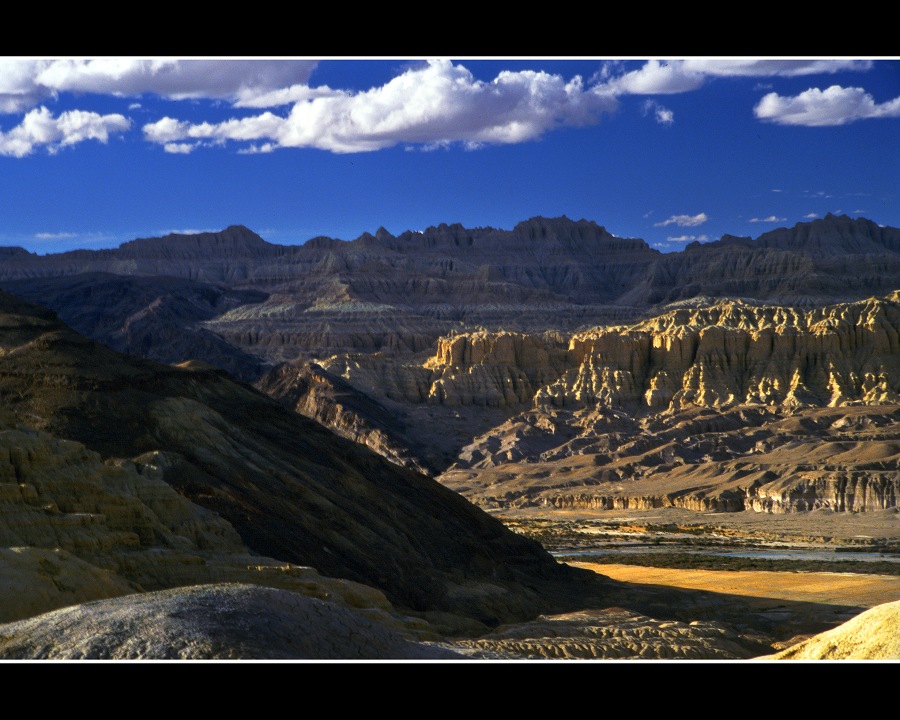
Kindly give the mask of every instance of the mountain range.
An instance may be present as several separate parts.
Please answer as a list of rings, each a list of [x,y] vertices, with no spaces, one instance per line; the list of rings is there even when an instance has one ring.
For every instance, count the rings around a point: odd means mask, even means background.
[[[508,230],[444,224],[395,236],[383,228],[350,241],[318,237],[293,247],[270,244],[242,225],[218,232],[136,239],[113,249],[37,255],[20,248],[0,248],[0,495],[4,508],[0,562],[5,577],[22,579],[0,598],[0,622],[19,620],[69,604],[210,583],[246,583],[326,598],[421,640],[435,639],[435,632],[466,633],[590,606],[612,592],[606,579],[556,562],[538,543],[512,532],[488,513],[510,508],[683,508],[708,512],[868,512],[898,507],[900,471],[900,230],[862,218],[832,216],[750,237],[729,236],[662,254],[640,239],[615,237],[593,221],[535,217]],[[244,604],[251,597],[230,587],[213,593]],[[429,654],[392,638],[391,653]],[[47,587],[39,596],[18,588]]]

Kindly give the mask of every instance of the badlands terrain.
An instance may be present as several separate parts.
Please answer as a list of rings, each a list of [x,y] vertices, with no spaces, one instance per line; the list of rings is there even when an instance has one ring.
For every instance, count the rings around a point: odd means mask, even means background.
[[[532,218],[509,230],[444,225],[395,236],[383,228],[352,241],[316,237],[299,246],[274,246],[240,225],[216,233],[133,240],[116,249],[38,256],[15,247],[0,250],[0,494],[0,658],[597,659],[899,658],[883,635],[900,613],[900,514],[900,231],[868,220],[831,216],[750,238],[731,236],[666,255],[584,220]],[[879,611],[877,638],[862,638],[858,616],[871,609]]]

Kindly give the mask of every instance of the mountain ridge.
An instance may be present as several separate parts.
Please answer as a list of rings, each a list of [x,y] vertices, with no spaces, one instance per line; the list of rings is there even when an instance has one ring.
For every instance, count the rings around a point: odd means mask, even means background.
[[[570,240],[590,233],[616,241],[623,241],[634,249],[648,250],[655,255],[677,255],[685,250],[663,253],[652,248],[643,239],[616,237],[592,219],[571,220],[566,215],[547,217],[538,215],[518,222],[509,230],[487,226],[467,228],[460,223],[441,223],[429,226],[423,231],[407,230],[395,235],[382,226],[373,234],[365,231],[355,239],[347,240],[318,235],[300,243],[280,244],[267,241],[243,224],[230,225],[222,230],[193,233],[169,233],[163,236],[142,237],[123,242],[115,248],[95,249],[78,249],[38,255],[18,246],[0,246],[0,255],[25,255],[45,258],[77,254],[81,257],[104,257],[118,255],[132,258],[166,256],[165,252],[183,244],[193,251],[205,249],[218,255],[224,250],[265,251],[277,253],[292,252],[308,246],[314,248],[381,244],[397,250],[396,241],[404,241],[409,249],[422,249],[417,246],[422,239],[430,239],[433,246],[436,241],[449,241],[459,246],[470,245],[483,238],[525,237],[533,241],[553,239],[553,234],[547,231],[564,231],[563,238]],[[894,252],[900,252],[900,230],[879,224],[865,217],[851,218],[845,214],[837,215],[828,212],[824,217],[795,223],[792,227],[780,227],[762,233],[756,237],[725,234],[716,240],[706,242],[692,241],[684,248],[708,250],[730,245],[788,250],[822,249],[821,238],[825,232],[839,228],[845,241],[861,234],[872,238],[874,242]],[[182,248],[174,257],[190,258],[197,257],[197,252],[184,252]]]

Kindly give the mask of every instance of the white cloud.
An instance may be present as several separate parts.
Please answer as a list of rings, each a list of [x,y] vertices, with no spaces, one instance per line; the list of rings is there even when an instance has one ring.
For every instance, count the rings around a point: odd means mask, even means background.
[[[814,74],[829,74],[841,71],[865,71],[872,68],[872,61],[843,59],[836,60],[754,59],[728,58],[690,58],[683,61],[683,69],[687,72],[692,72],[710,76],[729,77],[793,77]]]
[[[57,91],[89,92],[126,96],[150,93],[173,99],[200,98],[217,98],[226,99],[247,98],[298,83],[306,83],[318,62],[310,60],[229,60],[100,58],[83,60],[54,60],[42,67],[35,77],[35,83]]]
[[[825,90],[811,88],[794,97],[785,97],[773,92],[764,96],[754,109],[754,115],[759,119],[785,125],[816,126],[837,126],[863,119],[890,117],[900,117],[900,97],[878,105],[872,97],[861,88],[845,88],[834,84]]]
[[[704,83],[704,75],[700,72],[691,71],[685,68],[684,61],[670,61],[650,60],[641,68],[609,79],[605,87],[614,94],[668,94],[681,93],[697,89]]]
[[[872,68],[872,60],[808,60],[776,59],[772,60],[737,58],[690,58],[667,60],[650,60],[637,70],[624,72],[622,61],[606,62],[594,77],[605,84],[599,87],[615,95],[631,94],[640,95],[673,94],[693,91],[702,86],[708,78],[723,77],[791,77],[815,74],[834,73],[840,71],[864,71]]]
[[[748,222],[754,223],[763,222],[768,223],[779,222],[783,222],[787,221],[787,218],[779,218],[773,215],[766,218],[751,218]]]
[[[0,113],[15,113],[24,112],[60,92],[93,93],[120,96],[136,96],[149,93],[172,99],[207,98],[250,103],[273,92],[307,83],[318,62],[311,60],[225,60],[112,58],[47,60],[0,59]]]
[[[119,114],[100,115],[96,113],[77,110],[65,111],[55,118],[45,106],[26,113],[20,125],[7,132],[0,132],[0,155],[22,157],[29,155],[38,148],[45,147],[52,155],[61,148],[77,144],[86,140],[97,140],[105,144],[112,134],[124,132],[130,127],[131,121]]]
[[[706,234],[698,235],[685,235],[673,237],[667,237],[667,241],[673,243],[685,243],[693,241],[705,242],[709,240],[709,238]]]
[[[154,237],[160,237],[170,235],[194,235],[206,233],[216,233],[221,231],[221,228],[196,229],[197,228],[181,229],[170,229],[172,228],[158,231],[153,234]]]
[[[664,221],[654,224],[654,227],[663,227],[671,225],[676,225],[680,227],[691,227],[698,226],[708,221],[708,216],[702,212],[694,216],[686,215],[674,215]]]
[[[306,102],[317,98],[330,97],[341,97],[349,95],[346,91],[334,90],[326,86],[312,88],[304,84],[296,84],[286,88],[275,89],[267,92],[252,93],[248,92],[241,93],[235,103],[235,107],[261,108],[288,105],[299,102]]]
[[[196,145],[189,143],[165,143],[163,147],[166,153],[177,154],[189,154],[195,149]]]
[[[805,215],[804,214],[804,219],[815,219],[820,217],[819,214],[815,213],[809,213]]]
[[[35,233],[34,238],[41,240],[47,240],[68,239],[78,237],[78,234],[69,232],[49,233],[44,232],[40,233]]]
[[[477,81],[466,68],[441,59],[405,71],[384,85],[358,94],[335,92],[314,95],[294,104],[286,118],[267,112],[257,116],[211,123],[192,124],[167,117],[143,127],[146,139],[160,144],[206,139],[222,144],[226,141],[267,142],[262,147],[312,147],[339,153],[366,152],[408,143],[426,145],[459,142],[473,148],[485,144],[517,143],[537,139],[547,131],[563,126],[577,126],[597,122],[601,114],[616,109],[616,98],[586,90],[579,75],[567,82],[562,77],[541,72],[501,72],[492,82]]]
[[[40,62],[33,60],[0,59],[0,113],[9,114],[24,112],[51,95],[50,89],[41,87],[33,79],[40,67]]]
[[[657,123],[666,125],[670,125],[674,123],[674,113],[671,109],[666,108],[653,100],[646,100],[642,106],[642,112],[644,116],[653,113]]]

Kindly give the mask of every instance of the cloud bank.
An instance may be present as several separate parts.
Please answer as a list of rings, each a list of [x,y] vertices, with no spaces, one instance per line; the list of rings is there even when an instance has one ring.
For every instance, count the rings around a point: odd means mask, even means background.
[[[219,145],[228,141],[263,142],[258,152],[281,147],[310,147],[338,153],[368,152],[402,144],[462,143],[469,147],[491,144],[517,143],[536,139],[554,128],[597,123],[602,113],[614,111],[618,104],[614,97],[586,89],[579,75],[567,82],[561,76],[535,71],[501,72],[493,82],[477,81],[468,69],[444,60],[437,60],[408,70],[379,87],[355,94],[335,91],[309,94],[304,101],[296,102],[285,117],[268,112],[252,117],[230,119],[223,122],[194,124],[167,117],[142,127],[147,140],[180,151],[193,140]]]

